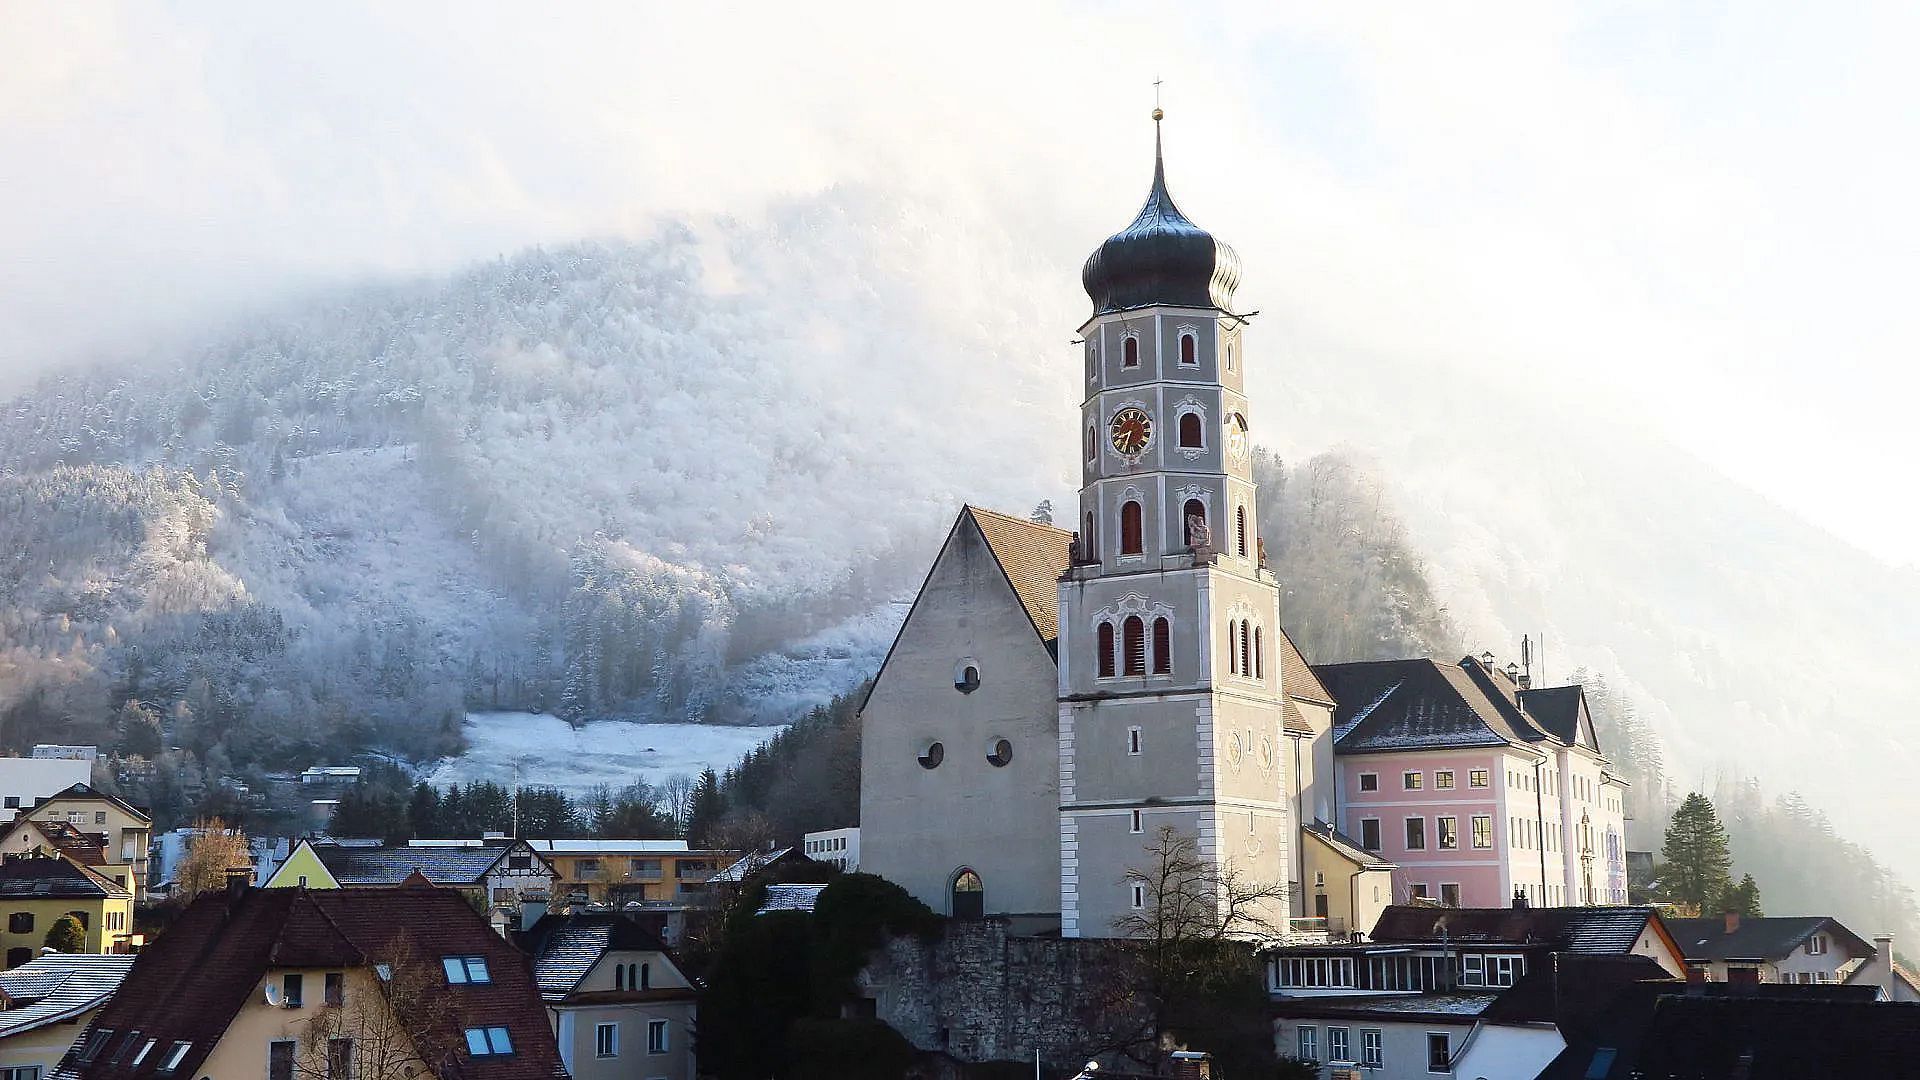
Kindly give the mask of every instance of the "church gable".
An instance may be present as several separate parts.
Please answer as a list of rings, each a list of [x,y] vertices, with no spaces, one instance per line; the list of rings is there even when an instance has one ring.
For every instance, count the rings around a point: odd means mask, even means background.
[[[1019,638],[1046,650],[1050,663],[1058,630],[1057,579],[1067,566],[1071,533],[969,506],[963,508],[934,561],[867,695],[870,704],[891,676],[897,676],[903,656],[932,646],[953,657],[955,684],[964,680],[963,661],[978,650],[977,642],[936,640],[951,637],[957,612],[943,609],[958,604],[971,609],[980,604],[995,610],[971,612],[965,620],[977,631],[989,625],[1011,636],[1000,647],[1014,646]],[[1033,637],[1020,634],[1021,623]]]

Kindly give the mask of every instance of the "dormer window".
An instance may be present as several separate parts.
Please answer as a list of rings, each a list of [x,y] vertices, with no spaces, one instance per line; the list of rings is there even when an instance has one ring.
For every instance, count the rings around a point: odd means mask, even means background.
[[[1197,341],[1194,335],[1190,333],[1182,333],[1179,340],[1179,355],[1181,364],[1190,366],[1197,365]]]
[[[1129,334],[1123,341],[1123,368],[1137,368],[1140,362],[1139,351],[1139,339],[1137,335]]]
[[[443,966],[449,985],[485,985],[491,982],[490,973],[486,959],[481,956],[449,956],[443,958]]]

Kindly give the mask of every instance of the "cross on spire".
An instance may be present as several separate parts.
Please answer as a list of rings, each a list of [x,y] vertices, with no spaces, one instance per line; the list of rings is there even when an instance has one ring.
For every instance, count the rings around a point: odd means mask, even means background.
[[[1152,84],[1154,88],[1155,101],[1155,105],[1152,116],[1157,125],[1164,115],[1160,102],[1161,93],[1160,89],[1163,81],[1160,77],[1156,76]]]

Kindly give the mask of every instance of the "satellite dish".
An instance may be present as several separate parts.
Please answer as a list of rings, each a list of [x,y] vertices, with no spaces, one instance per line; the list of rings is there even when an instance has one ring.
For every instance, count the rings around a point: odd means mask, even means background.
[[[264,986],[264,999],[266,1004],[271,1007],[281,1007],[283,1003],[281,991],[270,982]]]

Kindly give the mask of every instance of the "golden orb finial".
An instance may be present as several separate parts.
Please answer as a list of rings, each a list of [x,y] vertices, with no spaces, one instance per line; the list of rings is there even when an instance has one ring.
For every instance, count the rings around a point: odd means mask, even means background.
[[[1157,107],[1153,110],[1152,119],[1156,122],[1162,121],[1164,115],[1164,111]]]

